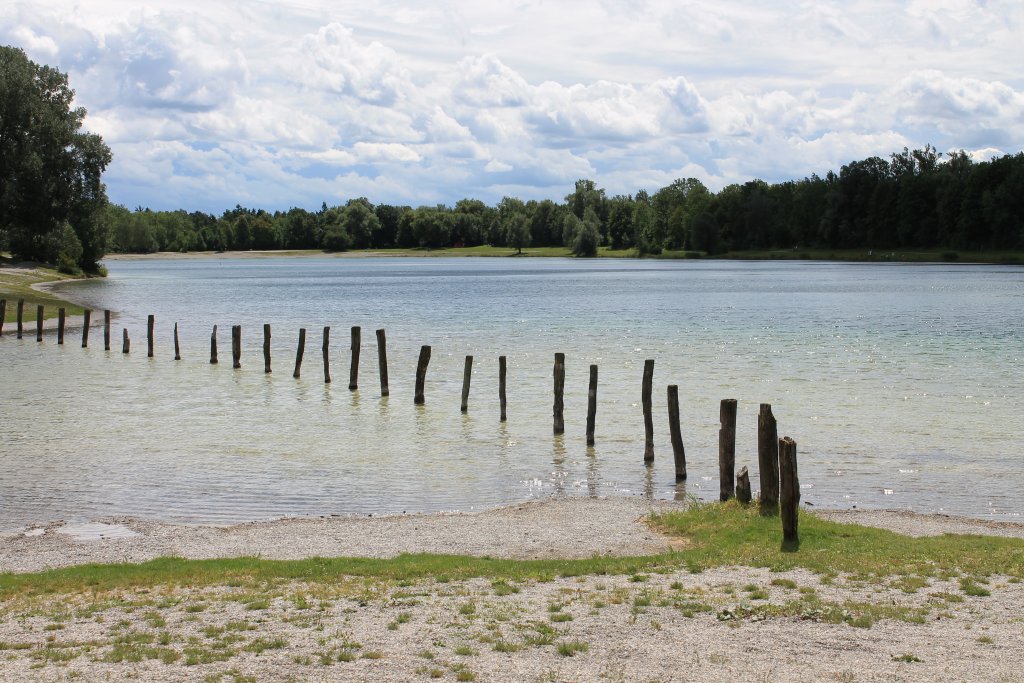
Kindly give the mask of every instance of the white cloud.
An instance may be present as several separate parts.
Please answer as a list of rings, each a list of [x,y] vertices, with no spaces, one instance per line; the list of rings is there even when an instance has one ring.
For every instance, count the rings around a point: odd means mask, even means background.
[[[0,6],[0,42],[21,45],[32,58],[68,70],[80,103],[89,109],[87,124],[111,143],[115,158],[106,178],[111,198],[126,204],[218,210],[242,202],[274,209],[363,195],[380,202],[431,204],[472,195],[493,203],[512,191],[526,198],[564,198],[576,178],[591,177],[611,194],[655,190],[680,176],[696,176],[713,188],[758,177],[773,181],[825,172],[851,160],[931,143],[940,149],[967,148],[978,158],[1024,148],[1024,81],[1014,58],[1024,37],[1024,4],[1010,0],[913,0],[900,8],[875,0],[774,5],[732,0],[710,4],[687,0],[638,0],[629,3],[493,2],[426,5],[397,0],[371,4],[340,0],[285,0],[281,3],[193,0],[97,0],[84,7],[72,0],[14,1]]]

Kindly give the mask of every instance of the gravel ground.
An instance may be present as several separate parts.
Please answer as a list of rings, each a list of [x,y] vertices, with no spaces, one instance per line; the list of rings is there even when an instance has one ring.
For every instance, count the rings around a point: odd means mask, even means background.
[[[332,584],[283,583],[263,586],[167,587],[70,596],[18,596],[0,603],[0,680],[293,681],[719,681],[1024,681],[1024,585],[999,576],[987,577],[987,595],[966,595],[957,579],[934,579],[916,589],[889,579],[872,582],[820,577],[802,570],[780,573],[742,567],[628,576],[591,576],[509,584],[487,580],[395,582],[343,578]],[[392,556],[401,552],[430,551],[522,558],[654,553],[669,547],[669,539],[649,530],[643,522],[649,511],[673,506],[636,500],[564,499],[504,507],[484,513],[286,520],[225,527],[188,527],[127,520],[102,520],[110,525],[69,528],[56,525],[0,536],[0,569],[17,572],[86,562],[137,561],[168,554],[190,557],[250,555],[279,558],[335,555]],[[980,533],[1024,536],[1024,526],[894,512],[818,513],[834,519],[886,527],[906,534]]]

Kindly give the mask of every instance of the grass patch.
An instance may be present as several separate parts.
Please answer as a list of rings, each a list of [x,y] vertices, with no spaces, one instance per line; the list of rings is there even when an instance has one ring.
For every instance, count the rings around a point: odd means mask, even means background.
[[[977,576],[996,573],[1019,577],[1024,575],[1024,541],[1018,539],[971,535],[947,535],[936,537],[909,538],[886,530],[828,521],[801,512],[799,522],[800,546],[796,552],[782,551],[781,527],[778,518],[760,516],[754,507],[745,508],[732,500],[724,504],[698,504],[685,511],[653,515],[653,524],[667,533],[688,539],[688,548],[678,554],[688,563],[695,563],[702,568],[736,565],[768,568],[775,572],[803,568],[825,576],[841,573],[875,577],[900,576],[900,587],[915,588],[926,583],[916,578],[961,572]]]
[[[589,644],[584,641],[564,641],[557,644],[556,651],[561,655],[567,657],[571,657],[577,654],[589,651]]]
[[[825,521],[808,514],[800,514],[800,549],[795,552],[782,552],[779,519],[762,517],[755,508],[732,503],[694,505],[691,509],[652,516],[652,523],[667,533],[688,539],[686,549],[652,556],[616,558],[600,557],[576,560],[512,560],[429,554],[406,554],[390,559],[354,558],[314,558],[302,560],[272,560],[253,558],[202,560],[162,558],[139,564],[92,564],[24,574],[0,574],[0,599],[74,593],[90,595],[102,592],[172,586],[196,588],[228,585],[247,589],[243,604],[252,611],[269,609],[268,587],[287,581],[331,585],[365,582],[395,583],[444,576],[454,580],[487,578],[495,595],[517,594],[519,585],[552,577],[623,575],[640,578],[666,570],[698,571],[719,566],[765,567],[777,572],[804,568],[819,574],[823,584],[842,573],[879,581],[884,577],[900,577],[900,587],[912,588],[926,584],[916,577],[1007,575],[1012,579],[1024,576],[1024,539],[967,535],[910,538],[879,529]],[[987,595],[976,578],[965,580],[960,586],[967,595]],[[627,597],[613,591],[606,598],[610,604],[621,604]],[[464,617],[476,612],[468,602],[459,608]],[[790,588],[796,585],[785,579],[775,579],[773,585]],[[186,612],[203,608],[190,604]],[[400,614],[395,626],[404,623]]]
[[[6,260],[0,260],[0,299],[7,299],[5,317],[4,335],[9,330],[14,331],[13,327],[8,328],[7,323],[14,323],[17,319],[17,300],[25,299],[23,319],[26,329],[26,337],[29,332],[29,326],[34,339],[37,305],[44,305],[44,319],[57,318],[59,307],[64,307],[68,316],[80,316],[83,312],[82,307],[71,303],[47,291],[39,291],[32,288],[33,284],[65,280],[71,277],[39,264],[28,264],[28,267],[6,266]]]

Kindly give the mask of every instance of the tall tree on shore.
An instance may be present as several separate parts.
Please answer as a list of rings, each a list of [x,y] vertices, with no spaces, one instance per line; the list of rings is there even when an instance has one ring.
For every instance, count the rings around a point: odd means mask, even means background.
[[[107,199],[101,175],[111,160],[111,153],[100,136],[82,131],[85,108],[72,108],[74,92],[69,86],[67,75],[54,68],[33,63],[20,48],[0,45],[0,233],[14,253],[23,258],[55,262],[64,270],[94,270],[105,252],[107,231],[105,223]]]

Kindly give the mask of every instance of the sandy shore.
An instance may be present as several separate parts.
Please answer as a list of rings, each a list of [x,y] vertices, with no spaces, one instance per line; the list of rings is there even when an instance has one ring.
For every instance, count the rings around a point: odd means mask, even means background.
[[[988,577],[989,596],[966,595],[957,579],[930,578],[926,586],[909,588],[894,578],[868,582],[847,577],[824,578],[802,570],[779,573],[736,566],[693,573],[681,570],[638,576],[588,576],[498,585],[483,579],[403,583],[339,577],[336,584],[283,583],[263,586],[167,587],[67,596],[14,597],[0,604],[0,680],[295,681],[414,681],[431,679],[493,681],[1024,681],[1024,585],[998,576]],[[138,561],[169,554],[195,558],[250,555],[273,558],[345,555],[384,557],[419,551],[526,558],[657,553],[672,543],[643,523],[650,511],[675,505],[626,499],[579,499],[520,504],[480,513],[287,520],[222,527],[192,527],[127,520],[104,520],[106,526],[46,527],[0,536],[0,569],[21,571],[91,562]],[[983,533],[1024,537],[1024,525],[898,512],[817,512],[838,521],[875,525],[908,534]]]
[[[655,554],[668,550],[676,541],[653,530],[645,522],[652,512],[680,508],[679,503],[628,498],[555,498],[543,501],[521,503],[482,512],[285,519],[225,526],[178,525],[126,518],[111,518],[84,525],[52,524],[0,535],[0,572],[28,572],[87,563],[139,562],[165,556],[199,559],[250,556],[272,559],[350,556],[385,558],[404,553],[437,553],[521,559],[577,558]],[[825,519],[888,529],[909,536],[941,535],[946,533],[994,535],[1024,538],[1024,525],[943,515],[925,515],[902,511],[821,511],[814,513]]]

